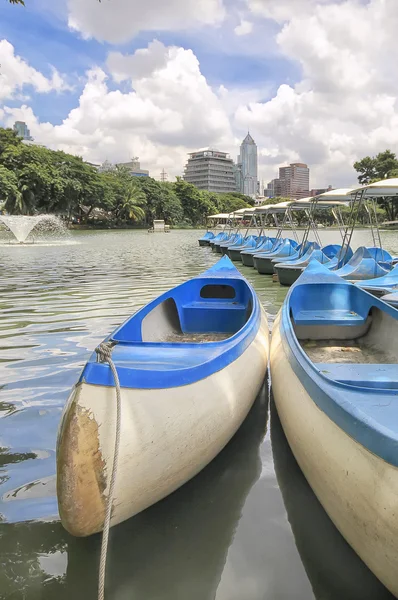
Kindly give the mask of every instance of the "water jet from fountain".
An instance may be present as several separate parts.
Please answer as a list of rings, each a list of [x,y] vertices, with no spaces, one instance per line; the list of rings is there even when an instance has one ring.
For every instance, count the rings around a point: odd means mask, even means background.
[[[8,241],[9,243],[28,244],[39,242],[52,242],[61,240],[65,240],[69,233],[66,227],[60,218],[53,215],[18,216],[14,215],[0,215],[0,227],[6,235],[4,241]],[[1,224],[7,229],[1,228]],[[10,233],[14,236],[10,239]]]

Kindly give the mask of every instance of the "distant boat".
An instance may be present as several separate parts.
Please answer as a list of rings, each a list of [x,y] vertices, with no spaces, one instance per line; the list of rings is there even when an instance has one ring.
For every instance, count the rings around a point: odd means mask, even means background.
[[[281,285],[289,286],[295,283],[309,264],[316,261],[330,268],[336,267],[338,263],[338,255],[341,250],[341,246],[332,244],[320,249],[317,244],[313,244],[309,248],[306,253],[299,258],[285,262],[280,262],[274,263],[274,269],[279,281]],[[347,259],[353,254],[350,248],[344,257]]]
[[[398,311],[336,275],[317,262],[312,262],[289,292],[274,325],[271,348],[271,369],[273,389],[276,405],[287,439],[304,474],[328,514],[342,534],[370,569],[391,592],[398,597],[398,383]]]
[[[214,233],[210,231],[208,231],[198,240],[199,242],[199,246],[208,246],[210,245],[210,241],[214,239],[215,237]]]
[[[165,293],[132,316],[105,341],[113,343],[112,357],[118,373],[122,395],[122,409],[120,449],[111,525],[122,522],[168,495],[195,475],[217,455],[233,436],[247,415],[263,383],[268,363],[268,329],[267,318],[253,289],[226,256],[203,274]],[[57,449],[57,479],[59,510],[64,527],[73,535],[86,536],[100,531],[103,526],[114,453],[116,413],[114,380],[108,364],[100,362],[94,352],[89,360],[67,404],[60,427]]]
[[[383,296],[391,292],[398,291],[398,265],[389,272],[386,275],[365,281],[361,281],[356,283],[356,285],[378,297]]]
[[[396,292],[387,294],[382,297],[382,300],[392,306],[397,309],[398,307],[398,289]]]

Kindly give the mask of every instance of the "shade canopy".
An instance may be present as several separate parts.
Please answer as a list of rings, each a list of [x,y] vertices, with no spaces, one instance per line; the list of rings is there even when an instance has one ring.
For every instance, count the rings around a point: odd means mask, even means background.
[[[314,198],[320,200],[325,201],[344,201],[349,202],[353,200],[353,196],[363,188],[356,189],[354,188],[340,188],[338,189],[332,190],[319,195]]]
[[[211,215],[206,218],[208,219],[225,219],[229,218],[230,215],[227,213],[220,213],[222,214]]]
[[[389,179],[385,179],[359,188],[354,191],[359,192],[365,190],[365,197],[373,197],[373,198],[390,196],[391,197],[398,196],[398,178],[393,178]]]

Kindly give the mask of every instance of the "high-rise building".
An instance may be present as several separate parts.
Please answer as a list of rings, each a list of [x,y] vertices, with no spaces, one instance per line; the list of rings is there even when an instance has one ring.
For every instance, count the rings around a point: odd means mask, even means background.
[[[286,167],[281,167],[279,170],[280,196],[295,199],[305,198],[309,196],[309,175],[310,171],[307,165],[303,163],[293,163]]]
[[[272,181],[267,184],[267,190],[266,190],[268,199],[269,198],[273,198],[281,196],[281,189],[280,180],[278,179],[273,179]]]
[[[190,153],[184,174],[184,180],[196,186],[197,188],[213,192],[225,193],[237,191],[234,165],[233,161],[227,153],[209,149],[207,150]]]
[[[17,133],[18,137],[22,138],[23,140],[32,141],[33,139],[31,136],[30,131],[27,126],[25,122],[20,121],[16,121],[14,124],[13,128],[16,133]]]
[[[237,161],[237,168],[240,173],[238,180],[239,184],[238,190],[248,196],[255,197],[258,193],[258,157],[257,146],[249,132],[243,141],[240,148],[240,154]]]
[[[149,177],[149,172],[150,171],[141,169],[140,164],[140,163],[137,156],[130,161],[125,163],[118,163],[117,166],[122,167],[123,167],[129,170],[130,174],[131,175],[137,177]]]
[[[319,195],[333,190],[333,188],[330,184],[328,188],[317,189],[313,189],[311,190],[309,195],[310,197],[314,197]]]

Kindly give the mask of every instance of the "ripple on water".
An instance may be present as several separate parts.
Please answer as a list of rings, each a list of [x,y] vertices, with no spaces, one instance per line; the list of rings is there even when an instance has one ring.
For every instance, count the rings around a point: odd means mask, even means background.
[[[57,429],[62,410],[86,360],[99,342],[135,311],[161,293],[208,268],[219,258],[208,249],[197,247],[198,231],[176,231],[167,236],[149,235],[145,232],[108,232],[73,232],[73,244],[21,247],[1,246],[0,266],[0,529],[1,547],[0,594],[17,598],[58,598],[66,571],[68,547],[72,571],[77,572],[78,597],[84,597],[86,564],[90,565],[94,579],[98,546],[95,540],[74,542],[62,529],[58,522],[55,483],[55,453]],[[141,564],[132,581],[127,567],[121,575],[125,585],[134,586],[139,598],[182,598],[177,589],[189,590],[190,600],[213,598],[246,495],[262,473],[258,449],[266,427],[266,407],[259,405],[235,444],[178,495],[174,496],[133,520],[116,534],[123,549],[132,540],[138,540],[130,549],[134,556],[134,564]],[[287,291],[253,270],[242,266],[242,271],[255,288],[272,321]],[[272,536],[279,535],[278,544],[288,544],[278,560],[288,568],[299,559],[291,537],[286,537],[287,526],[281,501],[277,499],[278,515],[273,522]],[[268,441],[261,451],[267,453],[262,464],[270,464],[271,474],[260,481],[267,481],[267,495],[275,499],[276,487]],[[297,586],[305,590],[303,598],[312,597],[301,568],[286,596],[290,597]],[[156,571],[162,571],[166,585],[156,588],[156,577],[146,576],[147,560],[155,561]],[[176,562],[163,560],[168,554],[169,540],[174,540]],[[184,549],[188,538],[195,539],[192,557]],[[126,564],[127,556],[122,553],[112,565]],[[209,526],[216,531],[215,537],[201,536],[203,530],[209,531]],[[192,595],[192,579],[199,585],[197,596]],[[157,562],[153,549],[164,547]],[[257,493],[259,504],[267,502],[265,496]],[[96,589],[91,575],[86,584]],[[270,579],[274,563],[269,555]],[[147,528],[148,518],[158,525]],[[196,561],[202,570],[196,572]]]

